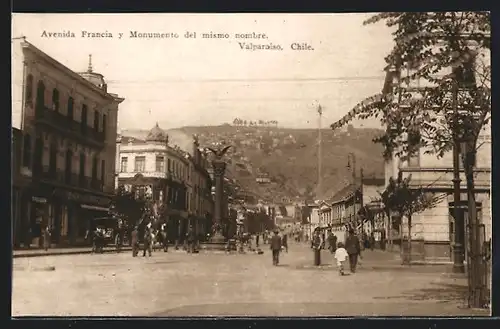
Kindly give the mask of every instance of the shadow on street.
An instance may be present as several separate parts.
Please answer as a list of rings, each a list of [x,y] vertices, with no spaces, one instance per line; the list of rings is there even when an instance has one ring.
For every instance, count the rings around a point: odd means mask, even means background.
[[[430,283],[434,287],[407,291],[403,291],[401,295],[396,296],[392,296],[374,297],[374,299],[402,299],[412,301],[425,301],[448,302],[465,302],[467,297],[467,287],[463,285],[459,284],[439,283]]]

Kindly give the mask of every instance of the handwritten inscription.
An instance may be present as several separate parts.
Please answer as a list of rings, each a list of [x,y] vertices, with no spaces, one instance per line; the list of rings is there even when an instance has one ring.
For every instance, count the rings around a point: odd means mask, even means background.
[[[309,42],[297,41],[289,44],[289,46],[283,47],[282,43],[269,40],[269,36],[265,33],[259,32],[247,32],[229,33],[221,31],[187,31],[180,33],[169,31],[148,31],[132,30],[119,32],[82,30],[77,32],[69,30],[55,31],[50,31],[44,30],[40,33],[42,38],[61,39],[73,39],[77,38],[90,39],[106,39],[149,40],[178,39],[221,40],[233,40],[240,50],[253,52],[256,51],[281,51],[288,49],[295,51],[315,51],[314,47]]]

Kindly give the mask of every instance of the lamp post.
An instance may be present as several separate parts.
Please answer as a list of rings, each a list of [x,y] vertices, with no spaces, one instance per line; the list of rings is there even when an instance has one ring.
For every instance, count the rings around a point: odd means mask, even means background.
[[[460,142],[459,133],[457,129],[458,125],[458,83],[455,79],[453,83],[452,98],[453,122],[454,127],[453,132],[453,180],[452,178],[454,193],[454,210],[453,214],[454,220],[454,242],[452,247],[453,251],[453,273],[465,273],[464,258],[464,247],[463,243],[464,233],[464,216],[463,209],[461,209],[461,193],[460,186],[461,184],[459,163],[460,159]]]
[[[321,132],[322,124],[322,119],[323,109],[321,105],[318,105],[317,110],[319,116],[318,119],[318,171],[317,196],[319,196],[320,195],[322,186],[321,187],[322,173],[322,136]]]

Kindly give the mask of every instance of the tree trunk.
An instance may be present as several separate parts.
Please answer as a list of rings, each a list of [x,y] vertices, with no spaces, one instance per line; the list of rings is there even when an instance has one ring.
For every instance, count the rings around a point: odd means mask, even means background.
[[[410,215],[408,215],[408,265],[411,266],[412,247],[412,235],[411,237],[412,229],[412,216]]]
[[[475,160],[476,153],[474,145],[469,145],[466,151],[466,155],[464,161],[464,167],[467,187],[468,207],[468,217],[470,252],[470,266],[469,281],[472,286],[468,288],[471,294],[469,302],[470,306],[476,308],[482,308],[485,303],[486,291],[485,293],[486,283],[484,280],[485,275],[484,271],[486,270],[483,265],[481,250],[480,223],[477,217],[477,213],[475,193],[474,171],[473,167]]]

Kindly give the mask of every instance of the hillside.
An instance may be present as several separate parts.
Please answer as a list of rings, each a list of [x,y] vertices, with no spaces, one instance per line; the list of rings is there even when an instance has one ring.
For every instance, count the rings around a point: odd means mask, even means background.
[[[316,191],[317,181],[317,173],[318,131],[313,129],[292,129],[288,128],[222,125],[221,126],[186,127],[169,130],[170,141],[189,151],[192,134],[198,134],[201,146],[208,146],[214,142],[223,141],[234,146],[228,154],[231,160],[228,167],[229,175],[235,178],[244,189],[260,196],[264,199],[274,199],[302,197],[308,197]],[[317,198],[327,198],[347,184],[353,175],[347,167],[349,153],[353,153],[356,159],[357,175],[362,167],[365,177],[383,177],[383,168],[382,147],[371,142],[373,138],[382,132],[376,129],[355,129],[351,127],[347,131],[335,132],[329,129],[322,130],[323,145],[322,150],[322,173],[323,179],[321,191],[318,191]],[[146,131],[123,131],[122,134],[144,139]],[[258,178],[269,178],[270,182],[257,183]]]

